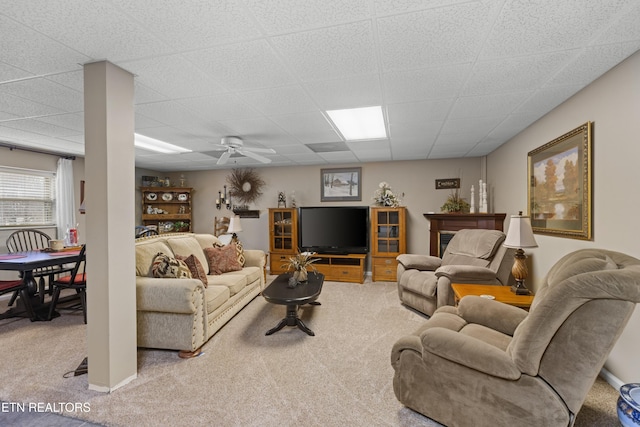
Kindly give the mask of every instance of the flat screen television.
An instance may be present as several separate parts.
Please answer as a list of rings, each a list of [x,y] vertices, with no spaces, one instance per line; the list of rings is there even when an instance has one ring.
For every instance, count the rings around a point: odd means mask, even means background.
[[[298,224],[299,241],[298,245],[301,251],[309,251],[324,254],[368,254],[369,206],[349,206],[347,207],[299,207]]]

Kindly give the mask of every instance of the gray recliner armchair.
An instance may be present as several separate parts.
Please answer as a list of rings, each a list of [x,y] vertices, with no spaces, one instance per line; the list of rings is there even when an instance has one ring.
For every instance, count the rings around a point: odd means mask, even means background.
[[[442,258],[427,255],[403,254],[398,256],[397,279],[399,297],[402,303],[427,315],[431,315],[439,307],[446,305],[454,305],[454,296],[451,287],[451,283],[468,283],[502,285],[511,285],[513,280],[511,272],[515,250],[502,246],[506,236],[502,231],[482,229],[464,229],[457,232],[447,246]]]
[[[414,333],[398,340],[392,349],[391,363],[395,371],[393,385],[396,398],[406,406],[450,427],[465,426],[571,426],[587,395],[609,354],[640,300],[640,260],[617,252],[593,249],[583,249],[565,256],[550,269],[528,312],[516,307],[475,296],[464,296],[457,307],[441,307]]]

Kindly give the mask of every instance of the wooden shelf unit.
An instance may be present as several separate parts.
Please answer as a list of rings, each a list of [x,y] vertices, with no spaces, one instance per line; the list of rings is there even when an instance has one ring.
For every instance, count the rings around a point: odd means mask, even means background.
[[[298,236],[297,227],[298,229],[297,208],[269,208],[269,243],[270,247],[269,264],[271,274],[280,274],[286,271],[282,266],[291,257],[297,254]]]
[[[157,227],[159,233],[178,231],[192,231],[192,195],[193,189],[185,187],[141,187],[142,201],[142,223],[146,226],[152,225]],[[173,222],[180,221],[187,223],[189,227],[181,230],[167,229],[163,226],[168,222],[175,223]],[[148,213],[149,206],[152,209],[159,209],[168,213]]]
[[[371,247],[372,281],[386,281],[395,282],[397,279],[397,264],[396,257],[401,254],[406,253],[406,207],[400,207],[392,208],[390,207],[371,207]]]
[[[298,253],[298,212],[296,208],[269,208],[269,243],[270,247],[269,262],[270,274],[282,274],[287,270],[281,266]],[[321,259],[313,264],[317,270],[325,275],[325,280],[364,283],[366,254],[351,254],[343,255],[319,254],[314,256]]]

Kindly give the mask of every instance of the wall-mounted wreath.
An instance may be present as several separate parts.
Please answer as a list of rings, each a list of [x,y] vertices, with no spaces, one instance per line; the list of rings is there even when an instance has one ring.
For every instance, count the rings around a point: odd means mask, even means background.
[[[230,194],[235,200],[246,203],[251,203],[257,200],[262,194],[262,188],[265,184],[265,181],[263,181],[254,169],[234,169],[226,179],[230,187]]]

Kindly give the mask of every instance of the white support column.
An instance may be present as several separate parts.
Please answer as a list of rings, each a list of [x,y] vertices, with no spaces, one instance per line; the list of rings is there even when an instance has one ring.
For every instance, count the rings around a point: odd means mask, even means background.
[[[134,234],[135,167],[134,156],[134,78],[132,74],[106,61],[85,64],[84,69],[86,216],[87,267],[88,283],[87,298],[88,381],[90,390],[110,392],[135,379],[137,375],[136,310]]]

